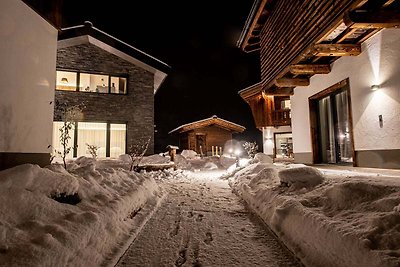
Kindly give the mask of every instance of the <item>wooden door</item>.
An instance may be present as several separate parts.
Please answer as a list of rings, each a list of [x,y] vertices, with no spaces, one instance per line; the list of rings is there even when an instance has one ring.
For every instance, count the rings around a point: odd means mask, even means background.
[[[206,155],[207,151],[206,144],[206,135],[204,134],[199,134],[197,135],[196,136],[196,151],[200,156]]]

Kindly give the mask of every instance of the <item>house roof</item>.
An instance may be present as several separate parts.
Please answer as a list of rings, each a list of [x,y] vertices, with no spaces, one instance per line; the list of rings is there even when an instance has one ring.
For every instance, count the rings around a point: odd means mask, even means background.
[[[109,34],[94,27],[92,23],[87,21],[82,25],[62,29],[59,35],[58,48],[63,48],[88,43],[98,46],[104,50],[113,54],[138,66],[139,66],[155,75],[154,86],[154,92],[155,94],[170,71],[171,67],[158,59],[140,50],[125,42],[120,40]]]
[[[215,115],[212,115],[214,116],[201,120],[182,125],[169,132],[169,134],[177,132],[178,133],[186,132],[192,130],[200,128],[214,125],[224,129],[229,130],[235,132],[243,132],[246,128],[238,124],[219,118]]]
[[[338,0],[333,2],[329,0],[312,1],[270,0],[255,0],[237,44],[244,52],[260,51],[261,67],[261,83],[244,89],[238,92],[244,99],[251,95],[264,93],[268,95],[274,94],[280,91],[289,95],[293,93],[293,88],[300,86],[309,86],[310,77],[316,74],[326,74],[330,72],[332,63],[342,56],[355,56],[361,53],[361,44],[383,28],[400,27],[400,2],[393,0]]]

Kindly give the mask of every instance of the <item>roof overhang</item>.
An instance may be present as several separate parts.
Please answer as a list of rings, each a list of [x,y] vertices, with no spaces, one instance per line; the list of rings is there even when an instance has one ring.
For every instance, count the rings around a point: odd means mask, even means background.
[[[170,131],[169,134],[176,133],[181,133],[196,129],[214,125],[229,131],[235,132],[239,133],[244,131],[246,129],[245,127],[235,123],[219,118],[215,115],[211,117],[206,119],[205,119],[189,123],[182,125]]]
[[[261,82],[243,89],[239,93],[242,98],[247,101],[262,94],[271,95],[292,95],[294,88],[307,87],[310,83],[310,78],[316,74],[326,74],[330,73],[334,61],[343,56],[357,56],[362,52],[360,44],[384,28],[400,27],[400,2],[393,0],[343,0],[338,4],[333,5],[329,0],[319,1],[320,10],[329,10],[334,8],[337,12],[321,12],[308,8],[299,13],[298,9],[294,9],[293,13],[297,12],[293,19],[291,19],[285,27],[276,22],[286,14],[287,10],[284,5],[274,4],[275,0],[255,0],[252,9],[237,45],[245,52],[250,52],[255,44],[263,46],[260,53],[262,58],[261,71]],[[320,23],[302,25],[301,20],[303,13],[314,19],[319,19]],[[282,29],[279,35],[274,35],[278,29]],[[290,5],[291,1],[285,1],[286,5]],[[312,3],[304,2],[304,5],[312,5]],[[252,37],[259,35],[257,40]],[[287,39],[294,40],[286,43]]]
[[[58,41],[58,48],[64,48],[84,44],[92,44],[135,65],[140,67],[154,75],[154,94],[155,94],[167,76],[170,69],[170,66],[159,60],[128,44],[104,32],[86,24],[86,25],[62,29],[67,34]],[[79,36],[75,36],[72,34],[68,34],[68,31],[74,31]],[[109,43],[118,44],[118,48],[109,44]]]

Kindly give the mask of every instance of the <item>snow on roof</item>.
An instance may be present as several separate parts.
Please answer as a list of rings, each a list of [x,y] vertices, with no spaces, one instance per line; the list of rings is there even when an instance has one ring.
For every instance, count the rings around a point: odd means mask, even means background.
[[[246,129],[245,127],[240,125],[220,118],[215,115],[211,116],[211,117],[193,122],[182,125],[170,131],[169,134],[176,132],[185,132],[190,130],[199,128],[215,124],[222,126],[223,128],[227,128],[234,131],[238,132],[242,132]]]

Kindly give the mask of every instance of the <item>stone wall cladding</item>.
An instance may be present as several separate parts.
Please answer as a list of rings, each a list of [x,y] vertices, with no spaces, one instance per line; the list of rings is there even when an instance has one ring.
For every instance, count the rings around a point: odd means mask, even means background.
[[[138,142],[142,142],[151,136],[151,142],[149,146],[147,154],[152,154],[154,151],[154,74],[99,48],[91,44],[83,44],[66,48],[58,49],[57,54],[57,69],[71,70],[116,75],[128,75],[127,88],[128,92],[126,95],[63,91],[56,90],[55,95],[56,101],[64,102],[71,106],[81,104],[85,106],[83,111],[84,115],[83,121],[102,122],[127,123],[127,149],[132,145]],[[55,119],[59,118],[60,116],[55,109]]]

